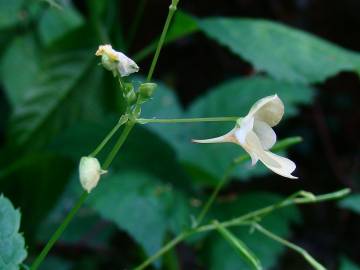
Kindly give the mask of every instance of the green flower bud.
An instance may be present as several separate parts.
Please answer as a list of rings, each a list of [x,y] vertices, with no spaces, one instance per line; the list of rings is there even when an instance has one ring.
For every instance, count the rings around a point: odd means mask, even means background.
[[[155,90],[157,86],[157,84],[153,83],[144,83],[140,85],[139,88],[140,101],[145,102],[151,98],[152,97]]]

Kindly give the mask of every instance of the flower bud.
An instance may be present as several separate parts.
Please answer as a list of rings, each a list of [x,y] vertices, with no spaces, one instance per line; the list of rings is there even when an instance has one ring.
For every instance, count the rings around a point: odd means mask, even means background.
[[[134,104],[136,101],[137,97],[135,92],[134,89],[133,85],[130,83],[125,83],[124,86],[124,94],[123,92],[124,97],[130,105]]]
[[[157,86],[157,84],[153,83],[144,83],[140,85],[139,88],[140,101],[142,102],[146,102],[148,100],[152,97]]]
[[[99,162],[96,158],[90,157],[82,157],[79,164],[79,172],[80,182],[83,188],[89,193],[90,193],[93,188],[97,186],[99,180],[102,173],[103,174],[107,172],[103,170],[102,170]]]
[[[138,71],[140,69],[139,68],[135,62],[124,54],[113,49],[111,45],[107,44],[108,45],[100,45],[95,55],[97,56],[101,56],[102,58],[102,65],[107,69],[115,74],[119,74],[121,77],[128,76],[133,73]]]

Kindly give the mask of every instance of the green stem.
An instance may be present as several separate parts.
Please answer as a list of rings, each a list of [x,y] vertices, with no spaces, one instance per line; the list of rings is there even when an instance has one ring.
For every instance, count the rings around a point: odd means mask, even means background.
[[[304,249],[274,234],[258,224],[253,225],[257,230],[273,240],[278,242],[301,254],[304,258],[307,261],[312,265],[314,269],[319,270],[325,270],[327,269],[318,262]]]
[[[106,136],[103,140],[97,147],[89,156],[94,157],[99,153],[113,136],[117,131],[124,123],[120,121],[118,121],[118,122]]]
[[[89,192],[88,194],[85,190],[82,194],[76,203],[67,215],[66,217],[47,243],[41,252],[35,260],[30,269],[30,270],[34,270],[38,269],[38,268],[47,255],[50,250],[60,237],[68,225],[82,205],[87,197],[88,197]]]
[[[238,117],[211,117],[207,118],[188,118],[168,119],[153,119],[141,118],[137,119],[137,122],[141,124],[156,123],[189,123],[208,122],[232,122],[236,121],[240,118]]]
[[[325,201],[338,199],[343,197],[350,193],[350,189],[346,188],[335,192],[317,196],[311,197],[298,198],[294,198],[293,195],[282,201],[257,210],[244,215],[221,223],[223,227],[239,226],[237,225],[247,224],[254,221],[254,219],[261,218],[275,210],[289,206],[295,204],[305,204],[316,203]],[[196,228],[197,232],[203,232],[216,229],[213,224],[209,224]]]
[[[126,49],[128,51],[132,44],[134,40],[136,32],[137,32],[139,25],[145,9],[146,4],[146,0],[141,0],[136,11],[136,14],[133,22],[130,29]]]
[[[150,69],[148,74],[147,79],[148,82],[151,81],[156,65],[157,62],[160,54],[161,49],[165,40],[166,35],[171,21],[174,14],[177,8],[177,3],[178,5],[179,0],[172,0],[172,2],[170,6],[169,5],[169,10],[167,18],[161,35],[160,38],[154,57],[152,61]]]
[[[214,202],[220,191],[227,181],[228,178],[233,168],[233,164],[231,164],[225,172],[222,178],[217,184],[217,186],[216,186],[208,200],[202,209],[199,215],[196,220],[195,226],[198,227],[201,223],[205,217],[208,212],[210,208]]]
[[[159,258],[174,247],[180,242],[184,240],[186,238],[192,233],[189,232],[184,232],[180,234],[179,235],[169,242],[157,252],[157,253],[150,257],[145,261],[133,270],[140,270],[144,269]]]
[[[130,132],[134,126],[135,124],[135,122],[127,122],[124,129],[122,133],[118,139],[115,145],[107,157],[102,167],[105,170],[107,170],[118,152],[126,140]]]
[[[222,227],[226,227],[244,225],[254,225],[254,220],[257,215],[261,215],[261,216],[277,209],[295,204],[305,204],[338,199],[347,195],[351,191],[348,189],[343,189],[335,192],[317,196],[315,196],[312,198],[308,197],[302,198],[293,198],[294,195],[289,196],[288,198],[283,201],[255,211],[249,213],[237,218],[227,221],[219,223]],[[211,224],[207,224],[182,233],[169,242],[163,247],[155,254],[147,259],[147,260],[133,270],[140,270],[144,269],[174,247],[179,243],[195,233],[199,233],[209,231],[216,230],[219,225]]]

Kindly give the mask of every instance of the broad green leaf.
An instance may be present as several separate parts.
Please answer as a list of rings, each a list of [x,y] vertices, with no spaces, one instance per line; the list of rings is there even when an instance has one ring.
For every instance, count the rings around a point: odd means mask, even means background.
[[[247,245],[235,236],[227,229],[219,223],[218,222],[214,224],[217,226],[217,229],[224,239],[230,243],[234,248],[234,249],[238,251],[238,252],[248,264],[250,267],[257,270],[262,269],[261,263],[257,257],[255,255],[247,246]]]
[[[166,37],[165,44],[170,43],[191,34],[199,30],[196,21],[192,16],[180,11],[176,12],[172,23],[169,29],[168,33]],[[133,58],[137,61],[140,61],[146,57],[152,52],[156,50],[157,40],[156,40],[136,54]]]
[[[358,265],[357,265],[346,257],[342,257],[340,263],[340,265],[339,270],[360,270],[360,266]]]
[[[1,77],[5,87],[6,93],[10,101],[11,105],[16,106],[24,99],[27,92],[39,70],[39,54],[37,51],[37,45],[34,38],[29,35],[25,36],[21,36],[13,40],[5,52],[1,62]]]
[[[345,208],[353,211],[358,214],[360,214],[360,194],[351,194],[344,199],[339,202],[339,206],[343,208]]]
[[[0,194],[0,269],[9,270],[15,270],[19,269],[19,265],[24,261],[27,256],[27,252],[25,248],[25,241],[23,237],[19,232],[21,215],[19,210],[15,210],[10,200]]]
[[[166,232],[170,230],[171,226],[171,220],[174,215],[174,207],[183,200],[182,195],[175,190],[172,185],[162,182],[157,178],[148,174],[140,172],[124,172],[112,174],[106,177],[91,194],[88,201],[89,205],[95,209],[103,218],[113,221],[122,229],[128,232],[144,249],[149,255],[153,254],[162,246]]]
[[[195,101],[190,107],[187,113],[188,117],[242,116],[246,115],[253,104],[258,100],[263,97],[277,93],[284,103],[285,107],[285,119],[296,115],[298,111],[296,106],[310,103],[314,94],[313,89],[304,85],[287,83],[266,78],[258,77],[244,79],[234,79],[224,83],[212,89],[204,96]],[[240,146],[233,144],[190,144],[191,139],[202,139],[214,137],[224,134],[228,131],[233,128],[235,123],[197,123],[195,124],[189,124],[186,129],[183,129],[183,136],[177,136],[180,138],[175,142],[180,142],[176,147],[180,154],[180,159],[188,163],[195,165],[200,169],[205,171],[217,179],[221,177],[233,159],[245,153]],[[261,164],[257,164],[256,167],[251,166],[250,162],[246,162],[238,166],[234,175],[242,180],[246,180],[250,177],[264,175],[268,170]]]
[[[344,49],[336,45],[305,32],[277,23],[269,21],[256,19],[222,18],[210,18],[199,21],[199,28],[206,34],[228,48],[233,52],[249,62],[259,71],[265,71],[275,78],[293,82],[310,83],[321,82],[330,77],[342,71],[351,71],[360,72],[360,54]]]
[[[45,144],[48,140],[62,128],[67,126],[82,118],[89,119],[100,119],[103,113],[102,108],[99,103],[104,92],[100,88],[102,74],[102,70],[96,66],[92,53],[88,51],[75,51],[70,53],[44,55],[40,70],[35,78],[33,83],[27,88],[21,103],[16,106],[10,121],[10,131],[9,135],[10,143],[15,146],[38,147]]]
[[[80,13],[76,9],[69,5],[64,5],[61,9],[57,8],[50,7],[45,11],[40,20],[38,25],[40,37],[43,43],[47,46],[52,44],[59,39],[65,35],[69,32],[74,30],[78,28],[84,24],[84,20]]]
[[[214,207],[212,214],[212,218],[216,218],[222,221],[242,215],[254,210],[261,208],[280,201],[282,197],[268,193],[250,193],[238,196],[236,199],[225,200]],[[274,268],[279,257],[286,248],[256,231],[252,232],[247,226],[232,228],[232,233],[244,242],[252,251],[256,255],[263,265],[264,269]],[[215,270],[233,270],[242,269],[240,270],[250,269],[247,264],[230,245],[221,238],[212,234],[206,243],[207,251],[206,262],[210,269]],[[273,213],[263,218],[261,222],[265,227],[280,236],[286,238],[290,236],[290,224],[295,223],[300,221],[300,216],[296,206],[274,211]]]
[[[21,20],[22,16],[21,11],[22,5],[23,7],[24,0],[10,0],[12,1],[6,0],[0,0],[0,29],[10,27],[14,25]]]

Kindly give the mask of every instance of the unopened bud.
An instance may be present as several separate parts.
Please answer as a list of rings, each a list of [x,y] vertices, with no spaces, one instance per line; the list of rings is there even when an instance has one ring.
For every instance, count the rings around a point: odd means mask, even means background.
[[[139,86],[139,93],[141,100],[141,101],[145,102],[146,101],[152,97],[157,86],[157,84],[153,83],[144,83]]]
[[[101,174],[103,174],[107,172],[103,170],[102,170],[99,162],[96,158],[90,157],[82,157],[80,161],[79,168],[79,172],[80,182],[83,188],[89,193],[90,193],[93,188],[96,187],[99,181]]]

